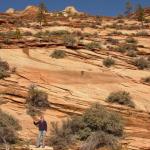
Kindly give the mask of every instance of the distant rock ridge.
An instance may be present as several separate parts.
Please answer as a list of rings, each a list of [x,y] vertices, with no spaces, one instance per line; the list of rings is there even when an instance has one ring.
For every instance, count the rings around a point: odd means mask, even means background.
[[[5,11],[5,13],[10,14],[17,13],[21,13],[23,15],[31,15],[36,14],[38,10],[38,6],[30,5],[28,6],[23,10],[19,11],[18,11],[13,8],[10,8]],[[77,15],[84,14],[83,12],[79,12],[74,6],[69,6],[67,7],[63,10],[60,12],[63,13],[65,16],[65,14],[69,15],[69,14],[73,15]]]
[[[5,13],[9,14],[13,14],[15,11],[15,9],[14,8],[10,8],[6,10]]]

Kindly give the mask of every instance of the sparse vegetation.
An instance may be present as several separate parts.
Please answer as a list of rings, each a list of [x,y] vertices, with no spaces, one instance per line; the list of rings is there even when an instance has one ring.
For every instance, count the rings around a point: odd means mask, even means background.
[[[65,35],[63,39],[64,44],[66,47],[75,48],[77,45],[78,47],[78,41],[74,36],[70,34],[71,35]]]
[[[90,50],[100,49],[101,47],[101,45],[99,43],[95,42],[90,42],[92,43],[88,43],[86,46],[87,49]]]
[[[127,43],[136,44],[139,42],[132,37],[128,37],[127,39],[126,37],[126,41]]]
[[[117,35],[123,35],[123,33],[119,31],[113,31],[107,35],[110,35],[108,36]]]
[[[7,150],[9,144],[13,144],[17,143],[18,138],[17,131],[20,130],[21,130],[21,126],[19,124],[17,119],[16,119],[12,116],[8,114],[7,114],[1,110],[0,111],[0,144],[4,144]]]
[[[132,99],[129,93],[125,91],[117,91],[119,92],[114,92],[110,93],[110,94],[107,99],[108,102],[122,104],[120,105],[125,105],[131,107],[133,107],[134,109],[135,106],[133,102],[132,103]]]
[[[80,149],[88,150],[86,149],[90,147],[90,150],[95,150],[96,148],[105,147],[109,148],[113,150],[119,147],[119,143],[118,139],[123,136],[123,124],[121,116],[117,113],[110,111],[109,111],[103,106],[99,104],[94,104],[91,108],[87,109],[87,111],[81,116],[75,116],[70,119],[63,121],[61,126],[57,126],[59,125],[57,123],[53,123],[52,126],[52,133],[53,133],[50,139],[50,145],[52,145],[53,146],[55,150],[64,150],[69,149],[70,145],[71,144],[78,140],[84,141],[83,146],[82,144]]]
[[[137,56],[137,52],[132,50],[127,52],[127,56],[132,57],[136,57]]]
[[[147,70],[150,66],[150,63],[147,59],[143,57],[138,57],[140,58],[136,58],[133,62],[133,66],[134,65],[137,67],[139,67],[137,68],[142,70],[147,68]]]
[[[35,85],[31,85],[29,88],[27,100],[26,99],[27,104],[33,106],[33,107],[42,108],[48,108],[50,106],[48,100],[48,95],[47,93],[43,91],[38,89]]]
[[[136,33],[136,36],[149,36],[149,33],[146,31],[140,31]]]
[[[105,58],[103,61],[103,65],[107,66],[105,67],[110,67],[114,65],[115,65],[115,60],[113,58],[109,57]]]
[[[137,50],[137,45],[135,44],[127,44],[125,43],[116,48],[117,51],[123,53],[130,51],[137,51],[138,49]]]
[[[67,57],[66,56],[66,55],[65,51],[61,50],[55,50],[50,56],[53,58],[59,59]]]
[[[107,40],[107,42],[112,43],[110,44],[115,45],[119,43],[119,40],[118,39],[114,39],[109,37]]]
[[[5,60],[4,62],[1,58],[0,61],[0,79],[2,79],[6,77],[9,77],[10,75],[9,69],[9,65]]]
[[[32,36],[33,35],[32,32],[28,31],[27,31],[23,33],[23,36]]]

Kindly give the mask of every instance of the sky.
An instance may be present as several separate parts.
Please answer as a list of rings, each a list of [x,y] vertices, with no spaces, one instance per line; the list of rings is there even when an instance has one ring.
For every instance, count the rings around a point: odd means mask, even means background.
[[[124,12],[124,8],[125,6],[126,0],[43,0],[50,12],[51,11],[58,11],[62,10],[67,6],[75,6],[77,10],[88,13],[88,14],[95,15],[111,16],[115,16]],[[38,5],[41,0],[0,0],[0,12],[3,12],[9,8],[13,8],[17,10],[21,10],[25,8],[26,6],[31,5]],[[133,5],[139,4],[139,3],[144,7],[150,7],[150,0],[129,0],[131,1]]]

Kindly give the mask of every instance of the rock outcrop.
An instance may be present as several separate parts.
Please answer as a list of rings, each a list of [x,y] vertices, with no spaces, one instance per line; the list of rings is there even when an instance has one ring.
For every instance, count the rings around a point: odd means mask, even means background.
[[[7,10],[6,11],[7,14],[11,14],[15,13],[15,9],[14,8],[10,8]]]

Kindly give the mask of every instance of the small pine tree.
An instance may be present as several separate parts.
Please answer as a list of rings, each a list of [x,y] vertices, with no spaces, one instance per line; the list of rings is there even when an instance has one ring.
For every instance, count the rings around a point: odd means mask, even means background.
[[[44,2],[42,2],[39,4],[39,8],[37,14],[37,21],[40,25],[41,27],[42,25],[42,23],[47,21],[46,20],[45,12],[47,12],[47,9]]]
[[[125,5],[125,10],[126,8],[125,12],[125,16],[126,14],[127,16],[131,13],[133,8],[131,3],[130,0],[128,0]]]
[[[139,4],[137,7],[136,11],[137,13],[137,17],[138,21],[140,21],[143,28],[144,19],[145,21],[145,16],[143,7]]]

